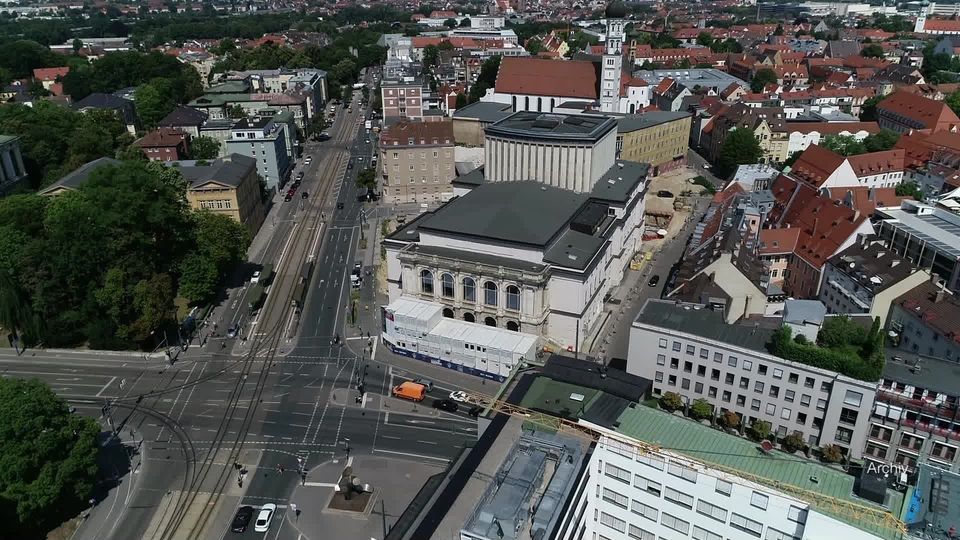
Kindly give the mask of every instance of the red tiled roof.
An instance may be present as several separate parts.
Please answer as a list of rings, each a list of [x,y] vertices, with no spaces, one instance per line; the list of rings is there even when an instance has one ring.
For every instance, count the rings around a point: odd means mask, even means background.
[[[799,228],[788,227],[790,228],[762,229],[759,234],[759,239],[758,254],[762,255],[785,254],[792,253],[795,249],[801,232]]]
[[[877,110],[885,110],[914,120],[922,124],[928,129],[932,129],[942,122],[960,123],[960,119],[945,103],[929,99],[919,95],[908,92],[898,91],[881,101],[877,106]]]
[[[137,146],[143,148],[168,147],[175,147],[180,144],[188,136],[183,132],[175,128],[161,127],[147,133],[140,139],[133,143]]]
[[[960,330],[957,326],[956,321],[960,320],[960,300],[948,290],[944,291],[940,301],[936,300],[940,288],[928,279],[896,299],[894,303],[901,306],[906,311],[921,319],[940,333],[956,342],[960,342]]]
[[[457,13],[453,11],[447,10],[435,10],[430,13],[430,18],[435,19],[443,18],[444,19],[454,18],[457,17]]]
[[[413,145],[435,146],[440,145],[454,145],[452,121],[422,122],[401,121],[384,130],[380,137],[380,147],[384,148],[390,146],[406,146],[411,144],[409,140],[413,140]]]
[[[869,176],[891,172],[903,171],[905,159],[905,151],[902,149],[893,149],[891,150],[849,156],[847,160],[850,164],[858,177]]]
[[[843,164],[844,157],[816,144],[811,144],[799,157],[792,167],[790,173],[792,177],[819,188],[833,172]]]
[[[674,79],[667,77],[662,80],[658,84],[653,91],[658,94],[665,94],[674,83]]]
[[[960,33],[960,20],[936,19],[927,19],[924,24],[923,31],[940,31]]]
[[[69,72],[71,68],[64,66],[66,67],[40,68],[33,69],[33,78],[40,81],[54,81],[59,77],[65,77]]]
[[[502,93],[598,99],[599,89],[596,70],[592,62],[582,61],[557,61],[534,58],[514,57],[504,57],[500,65],[495,86],[496,92]]]
[[[854,209],[869,217],[880,207],[899,207],[902,201],[912,198],[908,196],[896,196],[896,188],[869,188],[865,186],[853,186],[826,190],[830,198]]]

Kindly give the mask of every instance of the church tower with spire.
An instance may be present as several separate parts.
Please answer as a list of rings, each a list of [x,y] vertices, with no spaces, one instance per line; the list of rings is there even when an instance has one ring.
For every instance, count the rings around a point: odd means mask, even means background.
[[[622,0],[613,0],[605,9],[606,27],[605,50],[602,58],[600,91],[599,98],[601,112],[619,112],[620,91],[623,57],[624,27],[626,15],[626,8]]]

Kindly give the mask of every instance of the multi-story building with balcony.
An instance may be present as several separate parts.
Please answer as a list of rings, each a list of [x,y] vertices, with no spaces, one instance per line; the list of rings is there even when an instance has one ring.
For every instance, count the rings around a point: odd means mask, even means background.
[[[627,367],[628,372],[654,381],[653,392],[657,396],[669,391],[679,394],[690,402],[702,398],[712,404],[716,411],[734,411],[746,426],[757,420],[769,421],[773,433],[780,437],[799,432],[810,446],[837,445],[852,458],[859,458],[864,447],[877,384],[772,355],[765,350],[774,330],[783,324],[797,326],[788,301],[784,317],[761,317],[745,319],[735,324],[726,324],[722,311],[698,304],[689,304],[660,300],[648,300],[631,327]],[[802,330],[812,322],[801,316],[806,323],[795,330]]]
[[[909,200],[902,202],[899,208],[879,208],[875,211],[873,219],[877,236],[907,264],[926,270],[944,280],[947,288],[955,292],[960,292],[960,216],[944,209]]]

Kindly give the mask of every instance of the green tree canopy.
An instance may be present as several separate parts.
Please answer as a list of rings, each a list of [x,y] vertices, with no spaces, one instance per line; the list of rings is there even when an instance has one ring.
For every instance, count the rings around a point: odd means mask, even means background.
[[[205,136],[200,136],[191,139],[189,149],[190,159],[197,160],[211,160],[217,158],[220,151],[221,143],[216,139]]]
[[[871,43],[863,47],[860,52],[860,55],[864,57],[880,58],[884,58],[884,53],[883,49],[881,45],[875,43]]]
[[[723,177],[733,173],[738,165],[747,164],[756,164],[763,154],[762,149],[753,132],[745,128],[736,128],[728,134],[721,147],[718,166],[718,173]]]
[[[862,142],[858,140],[853,136],[849,135],[826,135],[819,145],[843,156],[858,155],[866,152],[866,149]]]
[[[768,84],[777,83],[777,76],[775,72],[768,68],[762,68],[757,71],[751,80],[750,84],[752,92],[761,92]]]
[[[356,184],[358,188],[375,189],[377,186],[376,171],[372,168],[366,168],[358,172],[356,180]]]
[[[0,378],[0,502],[0,517],[4,524],[3,536],[9,538],[38,538],[85,507],[93,489],[96,476],[99,428],[93,419],[71,414],[65,402],[40,381],[9,378]]]
[[[896,196],[909,196],[919,201],[923,200],[923,193],[917,183],[913,182],[903,182],[895,187]]]
[[[494,87],[502,56],[496,55],[489,58],[481,65],[481,69],[476,82],[470,87],[469,96],[469,102],[472,103],[477,101],[486,94],[487,90]]]

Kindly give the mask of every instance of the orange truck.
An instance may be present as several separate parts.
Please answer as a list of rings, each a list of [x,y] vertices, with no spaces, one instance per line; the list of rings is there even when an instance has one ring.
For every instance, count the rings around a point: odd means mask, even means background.
[[[426,395],[426,387],[422,384],[406,381],[393,388],[392,395],[397,398],[419,402],[423,401]]]

